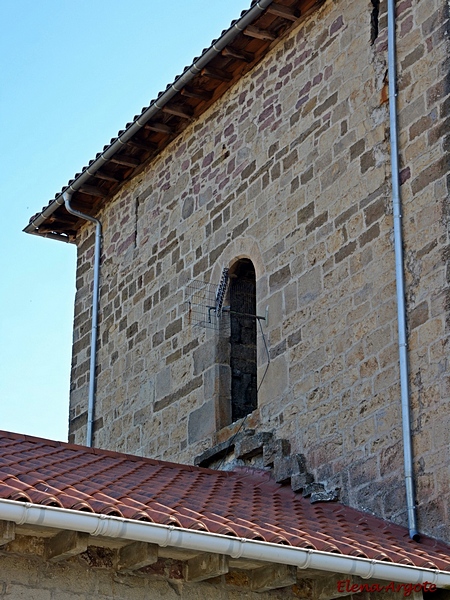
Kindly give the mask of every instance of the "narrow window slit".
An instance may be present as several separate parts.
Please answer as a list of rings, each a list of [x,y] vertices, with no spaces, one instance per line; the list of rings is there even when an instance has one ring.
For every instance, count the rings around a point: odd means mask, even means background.
[[[370,37],[371,45],[373,45],[378,36],[379,32],[379,14],[380,0],[370,0],[373,7],[371,14],[371,26]]]
[[[253,412],[257,406],[257,372],[256,349],[257,324],[256,313],[256,276],[254,267],[251,261],[247,259],[241,259],[230,270],[230,357],[231,379],[231,409],[233,422]]]
[[[135,224],[134,231],[134,248],[136,249],[138,245],[138,237],[139,215],[139,210],[140,206],[139,197],[135,197],[134,226]]]

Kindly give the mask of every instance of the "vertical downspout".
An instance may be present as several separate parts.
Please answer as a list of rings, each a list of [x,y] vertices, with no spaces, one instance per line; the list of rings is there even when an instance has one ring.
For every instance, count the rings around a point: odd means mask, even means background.
[[[392,197],[394,224],[394,235],[397,299],[398,332],[400,375],[404,456],[405,481],[409,532],[411,538],[417,541],[420,537],[417,528],[414,483],[412,448],[411,440],[409,374],[406,332],[406,314],[403,265],[403,248],[399,180],[398,149],[397,114],[396,100],[397,96],[395,30],[395,0],[388,0],[388,66],[391,158]]]
[[[99,298],[100,266],[102,227],[99,220],[76,210],[71,207],[70,203],[72,192],[66,191],[64,194],[64,200],[67,211],[75,216],[96,224],[94,259],[94,277],[93,286],[92,309],[91,341],[88,407],[87,428],[86,445],[92,448],[93,442],[93,429],[95,406],[96,380],[96,371],[97,341]]]

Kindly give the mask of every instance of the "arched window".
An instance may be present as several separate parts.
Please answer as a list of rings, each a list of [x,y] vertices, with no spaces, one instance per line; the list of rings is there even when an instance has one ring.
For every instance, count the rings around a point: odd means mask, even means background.
[[[255,269],[251,260],[243,258],[237,261],[230,269],[229,274],[230,280],[229,289],[230,311],[230,358],[231,380],[231,412],[232,422],[244,417],[257,408],[257,390],[256,317],[256,278]]]

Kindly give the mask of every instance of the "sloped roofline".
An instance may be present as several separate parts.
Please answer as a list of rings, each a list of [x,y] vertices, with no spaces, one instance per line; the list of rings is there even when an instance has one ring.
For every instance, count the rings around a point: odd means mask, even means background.
[[[112,140],[94,160],[70,181],[52,201],[39,213],[33,216],[23,231],[27,233],[42,235],[66,241],[72,241],[69,237],[55,232],[40,232],[39,227],[60,207],[64,204],[64,192],[75,193],[103,166],[116,154],[120,151],[131,138],[144,127],[147,122],[158,113],[175,96],[190,82],[229,44],[252,23],[272,4],[275,0],[260,0],[256,2],[225,30],[219,38],[213,42],[209,48],[177,77],[173,83],[144,109],[131,123],[127,124],[126,129],[119,133],[118,137]]]
[[[78,230],[85,223],[65,210],[63,196],[65,192],[74,194],[74,203],[81,212],[95,216],[106,202],[128,181],[138,173],[192,122],[208,109],[233,85],[244,75],[256,66],[266,53],[302,20],[319,8],[326,0],[252,0],[251,7],[236,20],[189,66],[137,116],[92,160],[39,212],[32,217],[23,232],[70,242],[74,241]]]

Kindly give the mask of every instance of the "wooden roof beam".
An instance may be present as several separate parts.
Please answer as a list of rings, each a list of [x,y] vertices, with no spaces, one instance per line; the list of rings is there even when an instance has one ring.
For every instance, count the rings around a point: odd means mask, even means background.
[[[249,37],[255,38],[263,40],[267,40],[274,41],[278,37],[270,31],[261,29],[254,26],[249,26],[242,32]]]
[[[273,3],[268,7],[266,12],[280,17],[290,21],[294,21],[298,19],[301,15],[300,11],[275,3]]]
[[[201,74],[202,76],[206,76],[215,79],[228,82],[233,79],[233,75],[232,75],[221,69],[217,69],[212,67],[206,67],[202,69]]]
[[[99,188],[98,187],[89,185],[83,184],[77,191],[85,194],[97,197],[103,198],[107,196],[108,192]]]
[[[164,113],[182,118],[190,120],[193,115],[192,111],[184,107],[175,104],[173,105],[166,105],[161,109]]]
[[[74,227],[73,229],[69,229],[66,224],[61,225],[57,223],[54,227],[42,225],[37,229],[37,234],[42,236],[60,240],[65,241],[69,240],[71,241],[75,239],[77,230],[76,230],[75,226],[77,222],[73,222]],[[62,234],[62,227],[64,227]]]
[[[186,85],[181,91],[181,95],[187,97],[194,98],[206,101],[208,101],[213,97],[213,93],[206,90],[196,88],[192,88]]]
[[[230,57],[242,61],[249,63],[253,62],[254,58],[254,54],[247,52],[243,51],[239,51],[227,46],[222,50],[221,54],[225,57]]]
[[[141,164],[139,160],[133,157],[128,156],[124,155],[115,154],[109,159],[111,162],[125,166],[131,167],[135,168]]]
[[[58,210],[53,213],[46,221],[50,224],[56,223],[60,223],[72,225],[78,221],[77,217],[67,212],[68,211]]]
[[[125,143],[129,146],[146,151],[148,151],[148,152],[157,150],[158,146],[155,144],[150,142],[137,140],[133,139],[130,139]]]
[[[99,170],[98,170],[91,176],[93,177],[114,183],[119,183],[121,180],[109,174],[107,174]]]
[[[173,133],[173,129],[167,125],[163,123],[157,122],[149,122],[144,125],[144,129],[168,135],[172,133]]]

